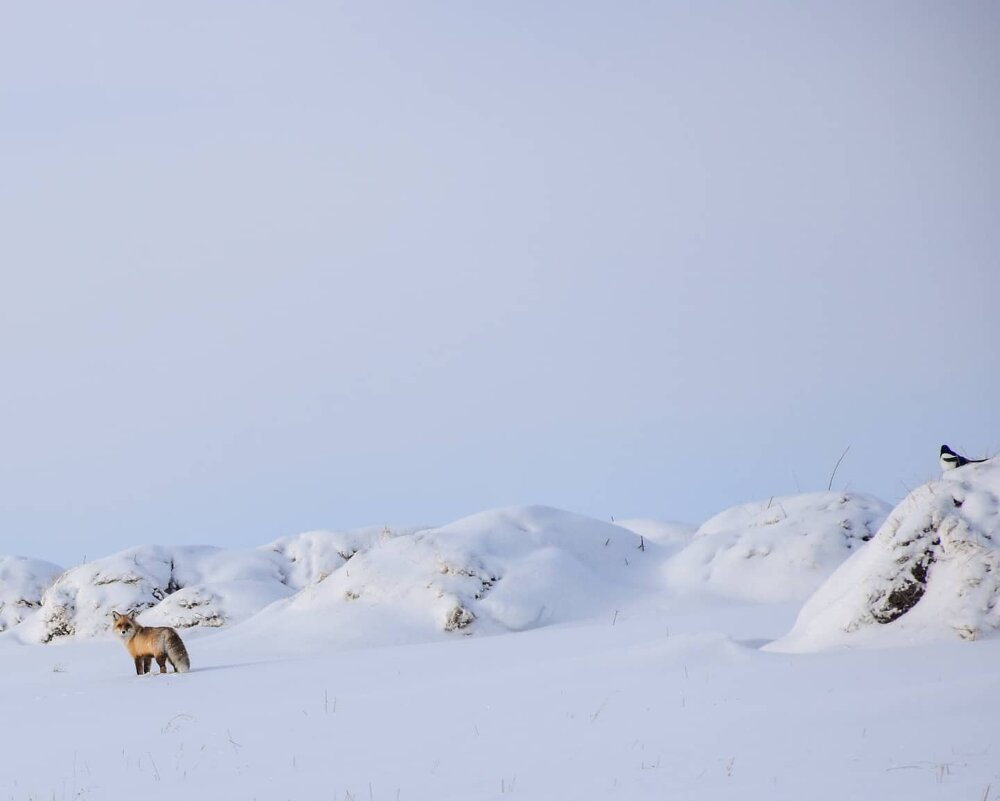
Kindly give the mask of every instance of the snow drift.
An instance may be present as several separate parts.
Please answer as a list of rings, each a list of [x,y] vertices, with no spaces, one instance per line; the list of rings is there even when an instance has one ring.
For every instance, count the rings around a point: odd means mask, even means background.
[[[154,545],[135,547],[64,571],[56,566],[28,559],[22,563],[0,562],[0,570],[18,571],[19,579],[3,584],[3,593],[18,597],[9,604],[2,594],[3,608],[33,608],[36,613],[11,619],[20,641],[46,643],[65,637],[94,637],[109,631],[111,611],[139,611],[142,624],[185,628],[194,626],[217,627],[242,622],[270,604],[324,579],[359,552],[394,534],[388,527],[370,527],[346,532],[314,531],[283,538],[254,550],[231,550],[205,546],[167,547]],[[418,529],[411,527],[397,530],[408,534]]]
[[[659,563],[658,546],[648,542],[640,549],[640,536],[619,526],[546,507],[525,507],[483,512],[439,528],[391,538],[353,557],[346,566],[282,603],[275,604],[232,633],[265,641],[279,639],[286,628],[309,627],[319,638],[343,644],[371,644],[421,640],[441,636],[442,632],[485,633],[522,630],[611,612],[616,602],[649,588],[656,577],[649,567]]]
[[[671,553],[678,551],[689,544],[699,527],[685,523],[661,521],[647,518],[632,518],[621,520],[612,520],[615,524],[638,534],[643,540],[657,544]]]
[[[665,563],[665,578],[673,589],[683,592],[704,592],[740,600],[773,602],[805,599],[860,545],[871,538],[890,510],[888,505],[873,497],[852,493],[819,492],[782,497],[736,506],[713,517],[699,528],[690,544]]]
[[[23,642],[46,643],[65,638],[103,636],[109,629],[111,611],[138,611],[145,625],[221,627],[245,621],[274,606],[246,629],[255,638],[263,631],[280,632],[289,620],[312,620],[328,640],[393,642],[424,639],[446,632],[515,631],[609,611],[621,598],[653,589],[659,581],[653,568],[671,551],[654,540],[687,538],[686,528],[641,521],[648,540],[623,527],[542,506],[485,512],[437,529],[373,527],[347,532],[314,531],[280,539],[255,550],[241,551],[206,547],[140,546],[84,564],[40,582],[34,594],[37,613],[16,628],[16,638]]]
[[[395,537],[409,535],[426,528],[417,526],[390,527],[386,525],[365,527],[343,532],[321,530],[311,531],[277,540],[260,549],[278,555],[282,582],[295,590],[320,582],[342,566],[357,553],[366,551],[379,543]]]
[[[896,507],[871,542],[841,566],[805,604],[791,632],[768,647],[780,651],[815,651],[838,646],[904,644],[954,638],[974,640],[1000,628],[1000,460],[960,467],[916,489]]]
[[[17,629],[21,639],[42,643],[73,635],[91,637],[108,631],[111,611],[144,610],[155,607],[167,598],[185,587],[233,582],[252,582],[265,597],[271,597],[281,584],[279,567],[275,560],[262,553],[233,551],[203,546],[182,547],[140,546],[65,571],[45,592],[37,615]],[[227,603],[215,594],[212,604],[187,609],[184,615],[168,616],[160,614],[156,622],[178,626],[192,625],[198,622],[219,626]]]
[[[61,567],[45,561],[14,556],[0,556],[0,632],[19,624],[32,615],[40,608],[44,591],[63,571]]]

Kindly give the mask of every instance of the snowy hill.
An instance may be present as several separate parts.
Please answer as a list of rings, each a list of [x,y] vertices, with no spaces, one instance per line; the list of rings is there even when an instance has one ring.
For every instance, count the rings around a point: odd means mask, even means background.
[[[255,550],[229,550],[205,546],[171,547],[149,545],[132,548],[67,570],[33,560],[0,562],[0,566],[19,577],[3,584],[3,592],[14,595],[2,608],[30,607],[36,611],[28,620],[23,614],[13,623],[24,621],[15,631],[19,640],[44,644],[65,637],[94,637],[108,631],[111,611],[140,610],[143,624],[184,628],[196,626],[219,627],[243,621],[269,605],[327,577],[358,552],[366,549],[393,533],[384,527],[371,527],[346,532],[314,531],[283,538]],[[398,529],[401,533],[412,533],[417,527]]]
[[[225,599],[226,589],[233,582],[240,582],[240,598],[246,602],[248,593],[259,609],[262,598],[271,600],[283,585],[277,561],[264,553],[232,551],[202,546],[196,547],[140,546],[72,568],[61,575],[43,594],[40,608],[35,616],[16,630],[22,640],[45,643],[65,636],[91,637],[108,631],[111,611],[142,610],[154,607],[183,588],[185,592],[169,607],[179,612],[175,616],[157,615],[157,621],[182,626],[203,622],[207,625],[220,625],[229,606]],[[217,586],[215,591],[198,590],[210,584]]]
[[[394,537],[413,534],[427,527],[413,526],[372,526],[341,532],[321,530],[307,532],[279,539],[259,549],[278,555],[282,583],[296,591],[321,581],[341,567],[357,553],[367,551],[375,545]]]
[[[885,519],[890,509],[878,499],[852,493],[810,493],[739,505],[716,515],[698,528],[643,519],[607,523],[546,507],[511,508],[480,513],[439,528],[377,526],[345,532],[313,531],[280,539],[254,550],[228,550],[209,547],[138,546],[67,570],[34,559],[0,557],[0,631],[25,644],[105,635],[112,611],[139,610],[144,624],[210,628],[233,627],[232,637],[280,646],[290,620],[300,627],[308,620],[318,640],[341,648],[432,640],[457,633],[503,633],[618,614],[624,606],[681,596],[711,596],[735,601],[778,603],[808,599],[793,630],[772,649],[811,650],[846,644],[915,642],[947,636],[975,639],[999,627],[1000,565],[997,522],[1000,470],[996,460],[955,470],[915,491]]]
[[[0,632],[19,624],[35,613],[41,605],[43,591],[64,571],[61,567],[41,560],[12,556],[0,556]]]
[[[814,651],[839,646],[905,644],[955,638],[973,640],[1000,629],[1000,459],[955,469],[913,491],[896,507],[871,542],[841,566],[805,604],[792,631],[769,647],[781,651]]]
[[[802,600],[810,595],[854,550],[870,539],[889,512],[889,506],[872,497],[853,493],[818,492],[775,498],[733,507],[708,520],[698,529],[691,543],[667,562],[664,575],[671,587],[680,592],[703,592],[736,599],[764,602]]]
[[[440,528],[386,539],[355,556],[345,568],[256,617],[233,635],[273,641],[280,640],[288,622],[314,621],[315,637],[340,644],[405,642],[440,637],[443,632],[490,633],[521,630],[613,612],[616,602],[651,589],[656,578],[650,567],[659,564],[658,546],[650,542],[641,551],[639,536],[621,527],[544,506],[482,512]]]
[[[59,639],[100,637],[108,631],[111,611],[139,610],[142,624],[216,628],[247,621],[238,636],[277,642],[288,620],[315,619],[322,639],[341,643],[392,643],[433,638],[449,632],[498,633],[613,613],[620,601],[657,591],[661,580],[656,572],[670,551],[655,540],[687,538],[685,528],[644,520],[645,540],[628,528],[545,507],[524,507],[480,513],[437,529],[372,527],[348,532],[315,531],[284,538],[254,550],[242,551],[206,547],[139,546],[73,568],[53,579],[54,573],[37,576],[34,599],[38,612],[15,629],[17,640],[44,644]]]

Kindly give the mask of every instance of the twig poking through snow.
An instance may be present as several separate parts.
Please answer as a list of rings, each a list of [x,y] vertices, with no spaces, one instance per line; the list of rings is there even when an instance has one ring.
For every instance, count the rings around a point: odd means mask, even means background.
[[[850,444],[844,451],[839,458],[836,463],[830,478],[828,485],[828,491],[831,490],[833,481],[838,468],[842,461],[846,455],[850,448]]]

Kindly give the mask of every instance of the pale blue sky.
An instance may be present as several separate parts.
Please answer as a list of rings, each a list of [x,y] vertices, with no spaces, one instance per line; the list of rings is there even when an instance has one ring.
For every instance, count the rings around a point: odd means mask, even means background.
[[[826,487],[833,464],[850,444],[835,483],[892,500],[935,473],[942,441],[977,455],[1000,452],[1000,6],[994,3],[270,3],[23,3],[0,5],[0,422],[0,550],[68,563],[144,542],[256,545],[306,528],[448,521],[466,513],[508,504],[545,503],[600,517],[648,516],[696,522],[738,501]]]

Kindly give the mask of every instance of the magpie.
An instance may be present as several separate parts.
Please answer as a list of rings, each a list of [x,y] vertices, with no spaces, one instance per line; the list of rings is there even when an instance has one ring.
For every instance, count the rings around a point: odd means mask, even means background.
[[[966,465],[966,464],[973,463],[985,462],[985,459],[970,459],[962,456],[953,451],[948,445],[942,445],[940,449],[940,453],[939,457],[941,468],[945,471]]]

